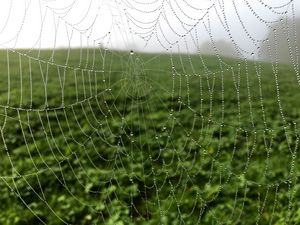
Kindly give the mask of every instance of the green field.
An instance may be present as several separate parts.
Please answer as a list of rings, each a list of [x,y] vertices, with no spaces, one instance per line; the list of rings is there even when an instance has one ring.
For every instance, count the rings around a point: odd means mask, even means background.
[[[139,224],[188,224],[300,224],[300,193],[299,174],[300,167],[299,150],[300,96],[297,72],[292,66],[263,63],[252,61],[219,58],[214,56],[167,54],[147,54],[87,49],[57,50],[32,50],[0,51],[0,133],[0,225],[19,224],[107,224],[112,225]]]

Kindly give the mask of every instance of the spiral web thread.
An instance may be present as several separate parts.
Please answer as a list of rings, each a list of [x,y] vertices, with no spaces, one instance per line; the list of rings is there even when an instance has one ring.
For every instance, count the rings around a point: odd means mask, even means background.
[[[15,223],[25,220],[26,215],[18,215],[18,210],[28,213],[38,224],[76,224],[82,221],[91,224],[240,224],[244,221],[259,224],[296,224],[299,217],[299,160],[298,156],[299,140],[298,130],[299,110],[296,100],[300,83],[298,42],[294,1],[229,1],[221,0],[217,1],[165,0],[144,1],[140,0],[86,1],[82,10],[77,11],[83,1],[77,0],[64,3],[46,1],[24,1],[20,21],[14,32],[6,36],[17,5],[16,1],[11,1],[0,26],[1,44],[1,96],[0,100],[1,122],[0,186],[2,196],[8,196],[4,203],[15,207]],[[30,28],[37,32],[30,48],[19,48],[23,34],[30,24],[28,19],[34,10],[38,10],[40,26]],[[223,57],[214,28],[216,24],[222,28],[235,54],[236,59]],[[239,10],[242,5],[257,23],[271,31],[268,37],[259,38]],[[164,52],[147,54],[135,50],[137,41],[151,50],[151,45],[159,46]],[[281,35],[288,54],[286,66],[279,61]],[[206,37],[214,55],[208,56],[203,54],[201,44]],[[233,33],[229,18],[229,13],[240,27],[240,34]],[[50,48],[44,49],[43,42],[50,33],[53,38]],[[104,18],[103,13],[110,16],[110,25],[101,27]],[[246,47],[239,43],[238,35],[243,35],[248,42]],[[74,222],[75,206],[83,213]],[[60,37],[64,39],[65,48],[57,49]],[[47,209],[48,215],[43,214],[41,208]],[[122,43],[120,52],[116,43]],[[80,11],[79,17],[73,15]],[[260,62],[267,59],[269,63]]]

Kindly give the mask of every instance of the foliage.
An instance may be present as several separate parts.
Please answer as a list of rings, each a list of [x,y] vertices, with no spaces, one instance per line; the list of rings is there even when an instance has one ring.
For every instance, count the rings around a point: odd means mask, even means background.
[[[279,65],[277,72],[270,64],[229,59],[220,59],[210,56],[131,54],[122,52],[87,49],[73,49],[67,58],[68,50],[56,50],[53,58],[52,51],[30,51],[8,52],[10,61],[1,60],[1,70],[0,121],[1,127],[0,178],[0,225],[48,224],[110,224],[114,225],[131,224],[246,224],[298,224],[300,219],[299,186],[298,181],[300,165],[298,156],[299,88],[293,68],[285,65]],[[2,51],[0,57],[5,59],[7,53]],[[7,76],[7,63],[11,71]]]

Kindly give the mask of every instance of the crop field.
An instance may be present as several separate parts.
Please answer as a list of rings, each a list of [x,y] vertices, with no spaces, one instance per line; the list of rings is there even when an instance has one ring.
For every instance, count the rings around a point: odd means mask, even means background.
[[[129,224],[145,225],[210,224],[300,224],[300,186],[299,182],[300,166],[299,152],[300,112],[299,72],[294,66],[201,55],[167,54],[151,54],[88,48],[83,49],[27,50],[0,50],[0,57],[0,221],[0,225],[71,224],[85,225],[92,224],[124,225]]]

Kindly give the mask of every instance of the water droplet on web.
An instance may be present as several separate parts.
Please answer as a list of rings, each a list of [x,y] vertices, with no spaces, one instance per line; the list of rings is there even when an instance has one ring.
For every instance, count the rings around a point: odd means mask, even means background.
[[[134,51],[132,49],[130,52],[130,55],[134,55]]]

